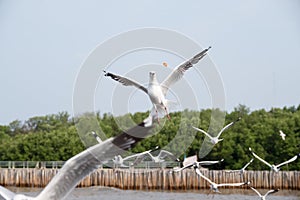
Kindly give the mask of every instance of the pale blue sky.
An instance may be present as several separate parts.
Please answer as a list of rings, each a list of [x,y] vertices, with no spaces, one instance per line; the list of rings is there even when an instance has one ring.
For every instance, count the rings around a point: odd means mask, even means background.
[[[297,106],[300,102],[299,76],[300,72],[300,2],[296,0],[265,0],[237,1],[232,0],[224,1],[183,1],[176,3],[170,0],[162,1],[143,1],[139,0],[125,1],[87,1],[29,0],[25,1],[7,0],[0,0],[0,65],[1,69],[0,82],[1,99],[0,104],[0,124],[7,124],[16,119],[25,120],[32,116],[51,114],[63,111],[72,112],[72,93],[77,74],[83,61],[96,46],[115,35],[128,30],[146,27],[155,27],[171,29],[183,33],[196,41],[203,47],[213,46],[208,55],[217,67],[222,77],[226,93],[226,109],[230,111],[239,104],[245,104],[252,110],[263,108],[268,109],[272,107]],[[129,66],[131,61],[127,59]]]

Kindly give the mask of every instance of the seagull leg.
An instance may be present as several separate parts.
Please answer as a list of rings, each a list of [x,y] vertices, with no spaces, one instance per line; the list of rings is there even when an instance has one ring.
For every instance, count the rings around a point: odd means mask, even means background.
[[[157,109],[156,112],[158,124],[160,124],[160,122],[159,117]]]
[[[168,112],[166,107],[164,107],[166,114],[168,119],[171,120],[171,119]]]

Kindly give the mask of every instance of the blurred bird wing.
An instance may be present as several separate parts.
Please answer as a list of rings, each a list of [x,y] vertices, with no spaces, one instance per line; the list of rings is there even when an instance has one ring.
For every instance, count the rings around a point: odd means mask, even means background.
[[[6,200],[13,200],[13,199],[16,194],[9,190],[1,186],[0,187],[0,196],[1,196]]]
[[[174,154],[170,152],[165,150],[161,150],[159,154],[158,153],[158,158],[163,159],[167,157],[171,158],[172,160],[176,160],[179,159],[175,156],[174,155]]]
[[[123,154],[125,151],[134,147],[136,143],[144,139],[146,136],[151,134],[153,126],[148,127],[144,127],[144,123],[142,123],[130,129],[123,132],[119,135],[113,138],[110,138],[99,144],[93,146],[80,153],[69,159],[59,171],[51,180],[50,182],[35,199],[37,200],[64,199],[76,186],[84,177],[92,172],[98,168],[100,164],[106,161],[111,159],[120,154]]]

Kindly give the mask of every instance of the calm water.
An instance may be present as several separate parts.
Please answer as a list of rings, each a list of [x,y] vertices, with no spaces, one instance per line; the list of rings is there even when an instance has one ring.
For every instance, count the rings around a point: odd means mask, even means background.
[[[113,188],[95,187],[90,187],[88,188],[76,188],[69,196],[66,200],[97,200],[101,199],[118,200],[122,199],[123,200],[154,200],[159,199],[170,200],[174,200],[178,199],[183,200],[187,199],[192,200],[197,200],[201,199],[206,200],[214,199],[227,200],[259,200],[258,196],[251,190],[231,189],[224,189],[220,188],[221,194],[214,194],[210,193],[208,196],[208,190],[188,192],[170,192],[148,191],[121,190]],[[268,200],[300,200],[300,191],[292,191],[282,190],[277,193],[267,197]],[[11,190],[18,193],[22,193],[34,196],[40,192],[41,188],[18,188],[12,187]],[[263,194],[268,190],[258,190]]]

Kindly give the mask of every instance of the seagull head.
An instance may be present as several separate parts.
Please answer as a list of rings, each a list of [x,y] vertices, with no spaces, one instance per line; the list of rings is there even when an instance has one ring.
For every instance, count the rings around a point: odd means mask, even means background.
[[[150,71],[149,74],[150,79],[152,79],[156,78],[156,72],[152,71]]]

